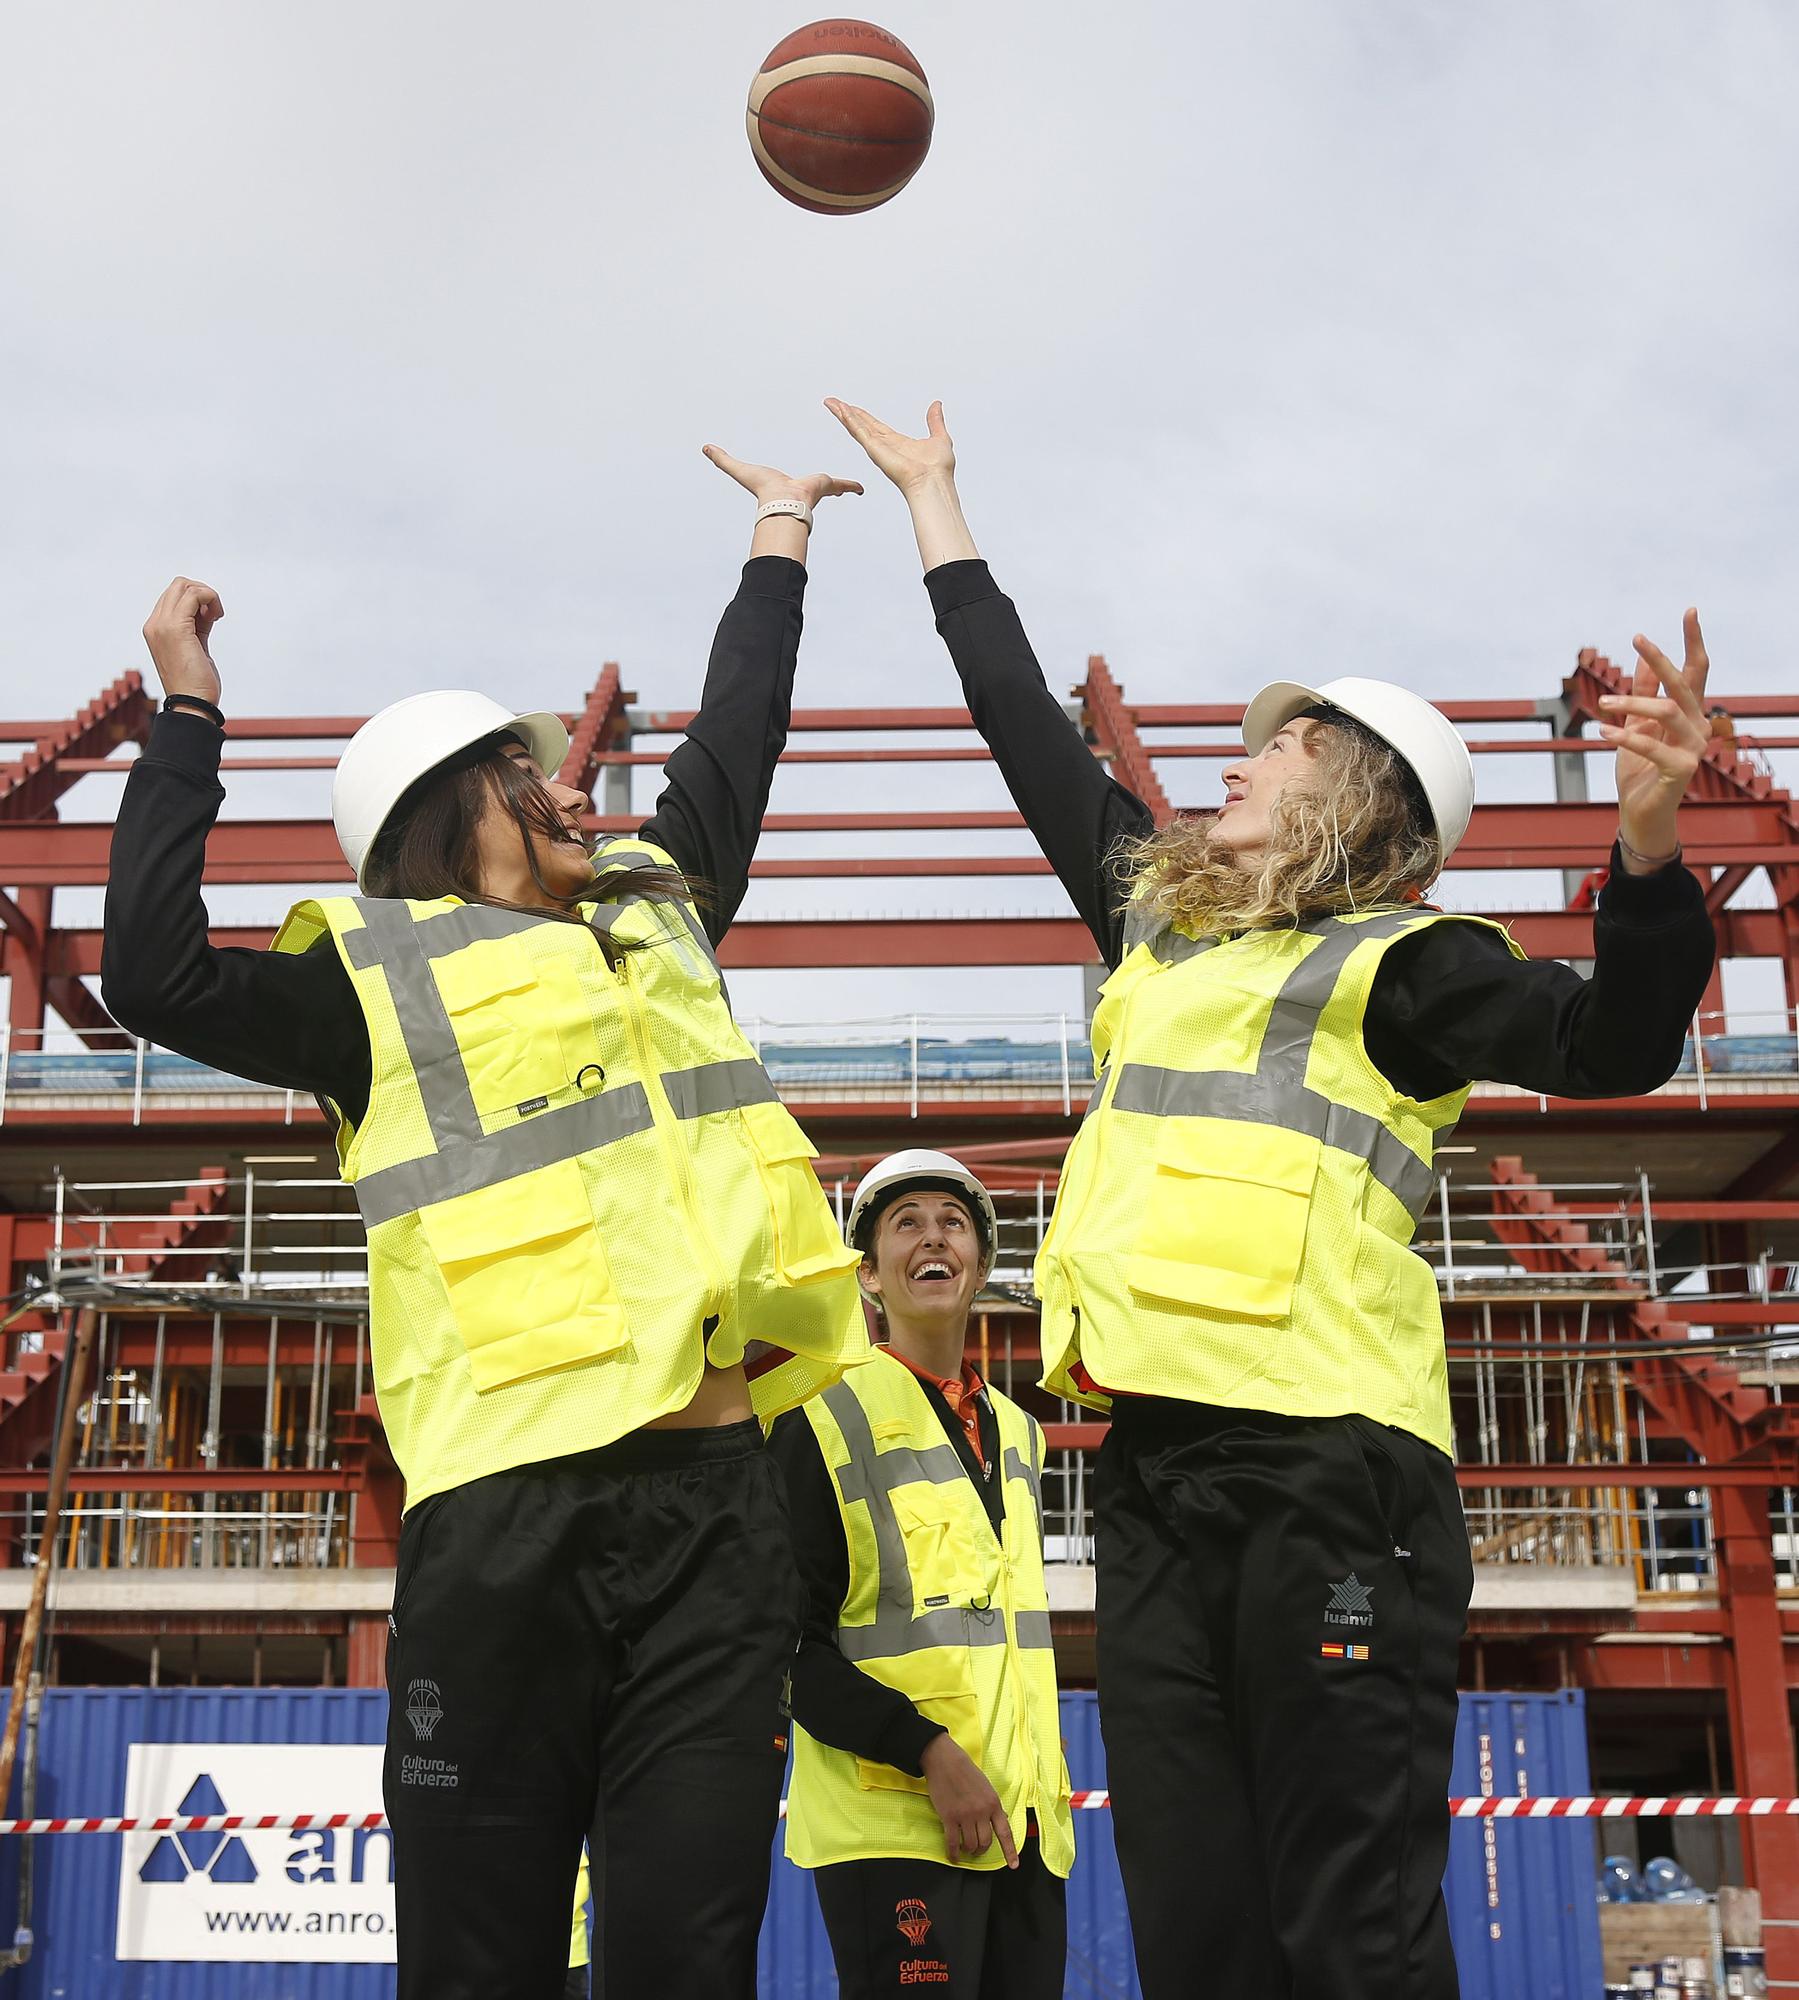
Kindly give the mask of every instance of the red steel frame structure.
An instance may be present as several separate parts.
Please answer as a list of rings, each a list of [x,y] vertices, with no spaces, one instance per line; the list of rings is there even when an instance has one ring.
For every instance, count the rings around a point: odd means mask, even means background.
[[[1506,1667],[1602,1688],[1723,1695],[1736,1790],[1782,1795],[1796,1790],[1790,1696],[1799,1683],[1799,1594],[1780,1594],[1769,1495],[1799,1483],[1799,1418],[1725,1360],[1687,1352],[1689,1323],[1770,1333],[1799,1321],[1791,1298],[1633,1299],[1589,1239],[1578,1205],[1545,1190],[1628,1159],[1655,1188],[1655,1226],[1691,1231],[1711,1264],[1750,1263],[1752,1235],[1799,1246],[1799,1081],[1703,1093],[1698,1100],[1665,1094],[1595,1105],[1479,1090],[1459,1134],[1482,1164],[1491,1235],[1561,1298],[1598,1286],[1622,1330],[1647,1449],[1630,1463],[1482,1463],[1461,1468],[1464,1486],[1486,1490],[1701,1488],[1711,1496],[1716,1594],[1618,1617],[1489,1614],[1475,1621],[1476,1641]],[[0,880],[0,970],[8,976],[8,1046],[24,1045],[54,1017],[95,1048],[118,1038],[88,983],[99,972],[99,930],[55,922],[55,892],[105,883],[110,827],[59,816],[59,802],[84,778],[112,772],[146,735],[155,706],[135,673],[122,676],[72,719],[0,722]],[[259,1144],[323,1135],[315,1111],[273,1098],[216,1102],[8,1102],[0,1072],[0,1266],[14,1295],[44,1270],[56,1226],[36,1188],[53,1152],[124,1180],[139,1171],[173,1183],[164,1221],[136,1227],[135,1270],[224,1239],[218,1162]],[[1593,876],[1615,826],[1612,808],[1585,795],[1598,697],[1623,681],[1603,656],[1583,651],[1554,696],[1444,702],[1478,755],[1552,759],[1554,802],[1478,806],[1456,868],[1559,876],[1557,905],[1504,912],[1527,952],[1578,961],[1591,955]],[[1739,734],[1715,740],[1685,813],[1686,857],[1704,881],[1721,957],[1778,963],[1788,1008],[1799,1007],[1799,816],[1760,754],[1799,747],[1773,727],[1799,714],[1799,696],[1719,697]],[[1069,914],[753,918],[725,940],[725,968],[1097,967],[1087,930]],[[899,1143],[946,1143],[979,1162],[999,1186],[1050,1185],[1076,1116],[1054,1092],[1023,1088],[939,1101],[837,1093],[793,1100],[826,1149],[823,1171],[848,1174]],[[337,1414],[312,1465],[224,1466],[214,1454],[185,1469],[122,1460],[77,1471],[72,1490],[147,1506],[150,1495],[219,1499],[331,1494],[356,1503],[349,1562],[379,1571],[394,1561],[401,1493],[370,1394]],[[1036,853],[908,853],[908,835],[1016,833],[1022,822],[1009,810],[924,810],[893,808],[771,813],[769,835],[883,837],[879,854],[786,853],[771,839],[752,871],[761,881],[989,881],[1047,873]],[[1073,695],[1093,753],[1165,819],[1188,761],[1229,755],[1242,714],[1237,704],[1133,704],[1097,655]],[[223,1301],[115,1319],[114,1367],[232,1371],[316,1364],[319,1328]],[[910,767],[986,761],[959,707],[799,709],[786,764],[882,768],[885,792],[903,800]],[[632,830],[631,771],[658,765],[687,714],[642,709],[609,664],[575,713],[565,779],[595,793],[599,829]],[[0,1509],[39,1493],[63,1337],[53,1312],[14,1312],[0,1370]],[[347,879],[328,821],[227,819],[208,844],[207,882],[292,887]],[[346,738],[359,716],[233,717],[224,773],[329,771],[335,757],[305,748]],[[1799,1830],[1757,1824],[1747,1854],[1772,1911],[1799,1918]],[[379,1615],[312,1608],[292,1614],[284,1630],[343,1636],[350,1679],[377,1679],[383,1640]],[[1446,1310],[1452,1347],[1514,1337],[1516,1317],[1452,1293]],[[1068,1419],[1055,1425],[1055,1445],[1088,1451],[1104,1425]],[[1028,1312],[1009,1323],[1008,1353],[1028,1364],[1036,1350]],[[217,943],[266,944],[267,928],[219,926]],[[23,1559],[19,1525],[4,1515],[0,1565]],[[141,1629],[170,1630],[172,1612],[141,1610]]]

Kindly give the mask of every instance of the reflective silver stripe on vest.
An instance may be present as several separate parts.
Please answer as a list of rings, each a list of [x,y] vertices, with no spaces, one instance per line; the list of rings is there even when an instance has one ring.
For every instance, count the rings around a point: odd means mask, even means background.
[[[1170,916],[1147,906],[1140,898],[1134,898],[1125,908],[1123,923],[1123,946],[1127,954],[1141,944],[1148,944],[1156,957],[1164,964],[1175,964],[1213,947],[1220,941],[1214,936],[1193,938],[1177,930]]]
[[[844,1436],[850,1461],[835,1471],[844,1502],[860,1499],[867,1507],[877,1549],[880,1574],[875,1617],[869,1625],[837,1627],[839,1650],[852,1662],[889,1657],[941,1646],[977,1646],[1006,1643],[1006,1622],[998,1609],[946,1606],[913,1615],[913,1587],[904,1537],[893,1508],[891,1488],[909,1482],[948,1484],[968,1479],[959,1454],[949,1442],[918,1451],[906,1447],[877,1453],[868,1414],[854,1391],[840,1382],[823,1392],[822,1401]]]
[[[1352,924],[1326,918],[1301,927],[1323,939],[1288,976],[1273,1004],[1254,1073],[1176,1070],[1129,1062],[1121,1067],[1110,1101],[1110,1109],[1157,1117],[1204,1117],[1277,1126],[1312,1137],[1335,1149],[1367,1158],[1371,1172],[1417,1222],[1434,1184],[1434,1169],[1375,1116],[1337,1103],[1303,1081],[1319,1021],[1351,953],[1364,938],[1389,938],[1415,921],[1414,913],[1404,912]]]
[[[1005,1476],[1023,1482],[1030,1492],[1035,1513],[1038,1537],[1041,1544],[1044,1529],[1042,1497],[1039,1470],[1034,1461],[1028,1465],[1016,1447],[1008,1445],[1005,1449],[1004,1458]]]
[[[1017,1643],[1021,1649],[1051,1648],[1053,1644],[1049,1611],[1023,1611],[1015,1614],[1014,1623]]]
[[[745,1058],[714,1063],[683,1071],[669,1073],[663,1080],[667,1095],[678,1118],[692,1119],[757,1103],[778,1101],[778,1094],[762,1065],[753,1059]]]
[[[422,925],[414,921],[402,902],[356,899],[366,927],[358,936],[367,941],[350,953],[354,964],[379,966],[384,973],[424,1105],[432,1136],[440,1154],[482,1142],[484,1135],[456,1035],[427,957]]]
[[[646,900],[653,900],[660,909],[672,907],[704,959],[716,973],[720,971],[716,952],[695,911],[688,902],[673,898],[647,899],[635,894],[612,899],[621,907]],[[625,845],[608,845],[595,860],[596,883],[602,884],[606,874],[627,868],[640,867],[670,868],[673,864],[648,848]]]
[[[491,1187],[650,1129],[655,1123],[643,1085],[633,1081],[600,1094],[547,1111],[478,1140],[440,1147],[437,1153],[369,1172],[354,1184],[365,1226],[370,1229],[429,1205]]]
[[[650,1129],[654,1121],[644,1084],[634,1080],[543,1112],[491,1133],[484,1133],[456,1036],[429,962],[478,939],[511,935],[548,919],[479,905],[462,905],[417,921],[398,900],[356,899],[366,928],[343,934],[352,964],[383,971],[437,1151],[363,1175],[354,1185],[365,1224],[370,1229],[422,1207],[484,1189]],[[754,1058],[735,1058],[667,1073],[660,1079],[676,1116],[685,1120],[779,1098],[765,1071]]]

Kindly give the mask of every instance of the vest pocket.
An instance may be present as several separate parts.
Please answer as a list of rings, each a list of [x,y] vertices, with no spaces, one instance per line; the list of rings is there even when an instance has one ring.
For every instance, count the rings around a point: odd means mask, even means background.
[[[500,1115],[568,1089],[572,1080],[558,1025],[580,1002],[578,990],[564,993],[563,967],[537,964],[516,940],[480,940],[435,962],[436,979],[452,1026],[477,1111],[486,1116]]]
[[[1288,1316],[1303,1254],[1312,1195],[1320,1164],[1321,1142],[1288,1128],[1230,1120],[1172,1117],[1161,1122],[1141,1227],[1126,1263],[1125,1279],[1133,1291],[1231,1317],[1277,1321]]]
[[[900,1689],[924,1718],[946,1728],[955,1742],[978,1765],[984,1754],[978,1699],[969,1681],[924,1693],[909,1685]],[[864,1790],[899,1791],[928,1797],[928,1781],[922,1776],[914,1777],[895,1767],[856,1757],[857,1781]]]
[[[802,1286],[836,1278],[855,1268],[860,1258],[846,1243],[811,1166],[816,1150],[787,1109],[774,1101],[742,1105],[740,1113],[770,1208],[776,1273],[782,1284]]]
[[[628,1330],[577,1162],[566,1159],[495,1185],[420,1209],[420,1223],[441,1272],[455,1325],[469,1356],[473,1386],[481,1392],[614,1353],[626,1343]]]
[[[975,1592],[972,1579],[987,1577],[978,1594],[992,1598],[999,1582],[991,1563],[982,1561],[972,1534],[971,1511],[981,1506],[969,1480],[959,1470],[953,1483],[936,1484],[911,1482],[894,1487],[890,1495],[895,1518],[904,1540],[913,1595],[912,1616],[917,1619],[935,1611],[966,1611]],[[998,1546],[988,1534],[996,1557]]]

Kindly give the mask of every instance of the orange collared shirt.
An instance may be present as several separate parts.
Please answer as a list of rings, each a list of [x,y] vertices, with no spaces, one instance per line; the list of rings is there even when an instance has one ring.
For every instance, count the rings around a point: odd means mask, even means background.
[[[980,1432],[980,1398],[985,1386],[972,1363],[965,1363],[961,1378],[945,1378],[923,1368],[890,1346],[887,1351],[904,1365],[923,1383],[938,1393],[961,1423],[977,1462],[985,1474],[987,1463]]]

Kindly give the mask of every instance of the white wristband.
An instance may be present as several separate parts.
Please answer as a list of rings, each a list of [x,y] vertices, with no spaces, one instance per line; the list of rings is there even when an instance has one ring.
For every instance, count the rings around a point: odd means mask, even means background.
[[[756,523],[772,517],[791,517],[808,529],[813,525],[813,513],[811,507],[802,500],[789,498],[766,501],[759,506],[754,518]]]

